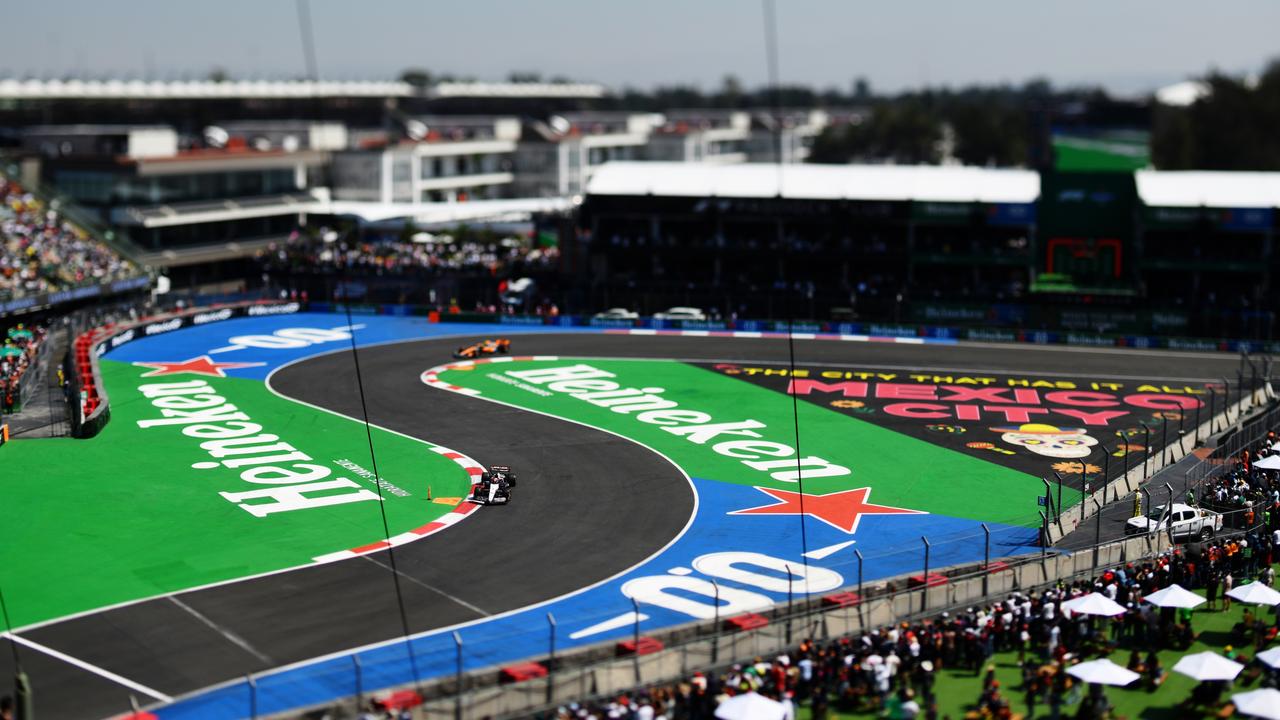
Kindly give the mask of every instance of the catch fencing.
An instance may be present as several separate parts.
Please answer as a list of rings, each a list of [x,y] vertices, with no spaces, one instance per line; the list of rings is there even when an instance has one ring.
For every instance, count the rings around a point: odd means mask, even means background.
[[[872,584],[853,584],[818,597],[790,600],[757,611],[695,622],[658,633],[641,633],[638,622],[624,638],[563,652],[556,650],[565,637],[556,618],[548,614],[546,626],[526,630],[541,637],[545,651],[514,664],[483,663],[489,649],[482,643],[464,642],[458,633],[442,634],[433,653],[416,644],[397,643],[376,659],[366,654],[330,662],[308,674],[268,672],[215,690],[227,702],[218,709],[248,716],[291,718],[326,713],[334,717],[354,717],[377,689],[382,697],[393,691],[418,694],[422,698],[417,717],[492,718],[527,716],[570,702],[625,693],[639,687],[671,683],[687,677],[694,671],[712,672],[731,664],[791,651],[803,639],[824,641],[990,602],[1014,592],[1031,592],[1062,583],[1092,577],[1102,569],[1156,557],[1172,546],[1166,535],[1126,538],[1074,553],[1048,551],[987,563],[952,568],[879,580]],[[280,699],[302,697],[319,686],[345,689],[346,698],[259,716],[258,709],[276,706]],[[385,681],[408,661],[422,674],[435,673],[437,680],[389,686]],[[512,682],[525,671],[531,678]]]
[[[1078,498],[1064,497],[1064,483],[1061,475],[1044,479],[1041,519],[1042,532],[1050,546],[1078,528],[1108,504],[1137,493],[1144,493],[1148,500],[1152,489],[1158,490],[1168,483],[1168,501],[1173,501],[1174,479],[1169,478],[1169,471],[1182,473],[1181,499],[1231,468],[1231,459],[1262,437],[1280,416],[1275,406],[1276,395],[1270,383],[1271,357],[1253,358],[1242,353],[1240,366],[1234,383],[1228,378],[1222,378],[1220,387],[1208,387],[1205,399],[1194,410],[1162,413],[1159,424],[1139,423],[1143,433],[1109,447],[1099,443],[1101,472],[1094,475],[1099,487],[1091,487],[1085,467],[1094,460],[1094,455],[1080,460],[1082,481]],[[1219,447],[1206,457],[1189,459],[1193,449],[1220,432]],[[1177,468],[1179,462],[1190,463],[1184,471]],[[1160,483],[1151,482],[1159,475]]]

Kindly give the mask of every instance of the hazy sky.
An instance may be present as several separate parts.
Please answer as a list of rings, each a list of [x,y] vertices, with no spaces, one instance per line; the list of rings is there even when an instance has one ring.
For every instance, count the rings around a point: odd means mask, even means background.
[[[1258,71],[1267,59],[1280,55],[1280,2],[1269,0],[1078,0],[1068,3],[1039,0],[777,0],[782,80],[848,88],[854,76],[867,76],[875,89],[1013,81],[1044,75],[1057,83],[1097,83],[1119,92],[1143,91],[1215,68],[1238,73]],[[415,2],[407,0],[310,0],[320,75],[326,78],[391,78],[410,65],[484,79],[503,79],[510,70],[527,70],[620,86],[689,83],[712,89],[730,72],[752,87],[765,81],[761,0],[562,0]],[[30,0],[5,7],[5,41],[0,47],[0,76],[123,76],[160,78],[202,77],[219,66],[235,77],[298,77],[305,71],[294,0]]]

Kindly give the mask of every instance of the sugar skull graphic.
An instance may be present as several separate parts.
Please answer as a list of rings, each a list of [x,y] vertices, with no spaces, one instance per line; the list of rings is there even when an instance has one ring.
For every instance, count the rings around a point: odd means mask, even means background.
[[[1081,428],[1059,428],[1048,424],[1030,423],[1017,426],[1006,426],[991,428],[993,431],[1002,433],[1001,440],[1012,445],[1023,447],[1034,453],[1054,458],[1081,458],[1089,456],[1098,440],[1090,436]]]

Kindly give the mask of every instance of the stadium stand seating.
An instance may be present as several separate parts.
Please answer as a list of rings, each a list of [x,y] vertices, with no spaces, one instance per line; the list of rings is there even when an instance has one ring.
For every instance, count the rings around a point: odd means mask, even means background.
[[[66,219],[42,199],[13,180],[0,175],[0,299],[10,299],[124,279],[137,274],[137,268],[106,245]]]

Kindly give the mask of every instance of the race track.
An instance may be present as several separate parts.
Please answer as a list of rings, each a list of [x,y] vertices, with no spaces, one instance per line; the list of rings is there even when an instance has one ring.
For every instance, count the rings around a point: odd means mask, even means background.
[[[485,464],[509,464],[521,474],[511,506],[480,509],[463,523],[439,535],[394,550],[411,633],[485,618],[560,596],[630,569],[680,535],[694,511],[695,497],[687,477],[667,460],[628,440],[587,427],[429,388],[418,380],[422,370],[446,362],[458,339],[437,339],[377,345],[358,351],[369,421],[388,429],[453,448]],[[376,554],[173,595],[47,624],[19,634],[27,640],[173,697],[257,671],[398,637],[403,629],[385,551]],[[1234,378],[1238,359],[1225,355],[970,344],[950,346],[796,340],[796,364],[998,372],[1034,372],[1042,375],[1128,377],[1182,381]],[[517,336],[512,344],[518,354],[768,363],[787,363],[790,354],[786,340],[572,333]],[[34,677],[41,718],[71,718],[112,715],[127,710],[130,694],[145,704],[153,698],[30,648],[19,647],[24,665]],[[281,368],[270,379],[270,388],[283,396],[355,418],[363,413],[350,350],[316,356]],[[0,676],[12,675],[12,657],[0,653]]]

